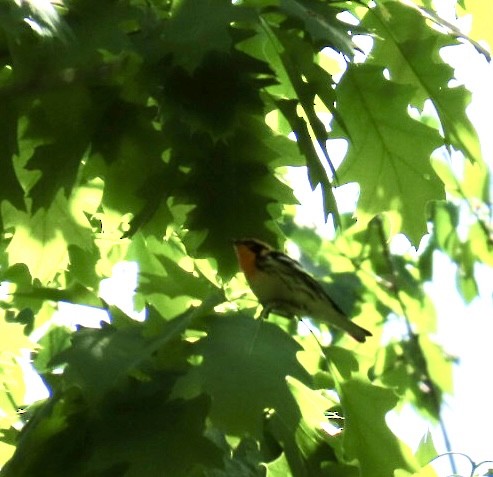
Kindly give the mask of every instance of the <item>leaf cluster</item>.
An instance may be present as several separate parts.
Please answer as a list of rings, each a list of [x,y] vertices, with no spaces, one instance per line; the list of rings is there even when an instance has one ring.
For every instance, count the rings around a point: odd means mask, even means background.
[[[478,295],[475,264],[492,265],[487,168],[481,158],[478,137],[465,111],[471,96],[463,86],[453,86],[454,70],[440,58],[441,48],[460,44],[450,25],[431,14],[426,1],[414,7],[400,1],[250,0],[140,0],[41,2],[0,0],[0,193],[2,237],[0,244],[1,307],[0,336],[0,459],[2,476],[297,476],[376,476],[413,475],[437,453],[424,441],[415,457],[386,425],[386,414],[409,403],[428,420],[439,421],[442,396],[452,392],[452,359],[428,336],[435,331],[435,312],[422,284],[431,278],[434,253],[446,253],[457,266],[458,288],[467,301]],[[237,271],[231,240],[249,235],[280,245],[287,238],[303,250],[301,260],[349,315],[372,330],[375,337],[363,346],[320,323],[296,322],[275,316],[268,321],[254,320],[256,303]],[[295,224],[287,210],[298,201],[283,175],[286,167],[306,167],[310,187],[321,189],[325,220],[330,216],[338,232],[332,243]],[[25,408],[27,354],[50,397]],[[353,218],[339,212],[338,186],[356,181],[361,193]],[[399,231],[417,246],[430,227],[427,248],[418,256],[394,253],[387,243]],[[105,293],[107,283],[115,283],[121,264],[136,264],[136,272],[118,283],[118,298]],[[335,140],[345,139],[349,148],[339,168]],[[453,154],[464,165],[461,176],[443,158]],[[394,319],[404,330],[388,339],[385,332]],[[363,36],[374,43],[364,56],[356,38]],[[78,314],[98,316],[102,323],[91,327]],[[343,72],[333,66],[334,56],[344,63]],[[128,294],[132,310],[122,310]]]

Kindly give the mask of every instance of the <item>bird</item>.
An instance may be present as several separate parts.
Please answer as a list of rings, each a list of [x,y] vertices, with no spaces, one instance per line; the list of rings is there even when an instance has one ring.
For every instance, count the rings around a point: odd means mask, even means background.
[[[301,264],[287,255],[273,248],[268,244],[254,238],[235,239],[233,242],[239,266],[245,277],[251,289],[263,307],[262,316],[266,317],[272,312],[285,317],[300,317],[307,316],[334,326],[345,331],[356,340],[362,343],[372,334],[367,330],[352,322],[337,304],[325,291],[319,283],[303,268]]]

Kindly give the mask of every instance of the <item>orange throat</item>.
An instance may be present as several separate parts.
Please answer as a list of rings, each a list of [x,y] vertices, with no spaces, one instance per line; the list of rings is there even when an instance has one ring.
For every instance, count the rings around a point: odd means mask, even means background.
[[[236,254],[238,259],[239,265],[246,278],[249,279],[253,277],[256,272],[256,256],[247,246],[240,244],[235,246]]]

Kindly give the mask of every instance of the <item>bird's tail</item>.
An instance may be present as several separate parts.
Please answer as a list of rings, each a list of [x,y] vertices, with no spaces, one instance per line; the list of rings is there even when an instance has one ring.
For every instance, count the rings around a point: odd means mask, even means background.
[[[353,322],[339,309],[334,306],[329,311],[325,305],[324,307],[318,308],[317,313],[313,313],[313,317],[325,322],[330,326],[331,325],[345,331],[352,337],[359,342],[364,343],[367,337],[372,336],[372,333]]]
[[[361,343],[365,342],[366,338],[372,336],[372,333],[353,322],[348,319],[346,322],[344,327],[340,327],[356,340]]]

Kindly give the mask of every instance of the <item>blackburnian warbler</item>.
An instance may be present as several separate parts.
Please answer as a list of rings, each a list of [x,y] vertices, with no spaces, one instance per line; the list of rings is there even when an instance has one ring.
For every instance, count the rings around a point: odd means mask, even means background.
[[[346,315],[341,309],[329,296],[315,279],[305,271],[299,263],[283,253],[256,239],[241,239],[234,242],[235,249],[239,264],[251,289],[263,307],[266,313],[274,312],[282,316],[307,316],[330,324],[345,331],[358,341],[363,342],[371,333],[348,319]]]

